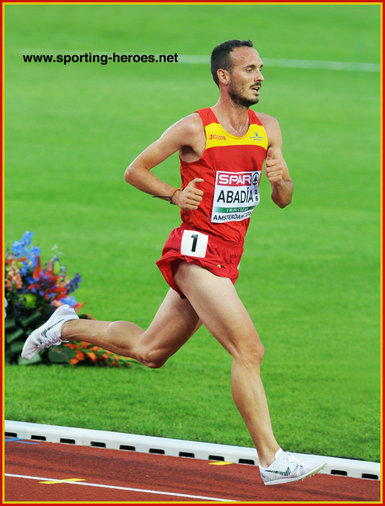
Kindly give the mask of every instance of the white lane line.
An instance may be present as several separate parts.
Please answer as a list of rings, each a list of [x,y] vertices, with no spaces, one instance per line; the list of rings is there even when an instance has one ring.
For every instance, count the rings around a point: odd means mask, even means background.
[[[311,60],[303,59],[271,58],[265,57],[263,61],[266,67],[278,67],[302,69],[327,70],[348,71],[375,72],[379,73],[381,70],[381,65],[376,63],[363,62]],[[129,54],[136,54],[141,55],[145,53],[130,51],[115,51],[105,50],[107,51],[97,50],[93,51],[78,49],[52,49],[24,48],[16,50],[20,54],[53,54],[51,55],[64,54],[83,55],[88,54],[91,60],[93,55],[105,55],[112,56],[114,53],[118,55]],[[189,64],[201,64],[210,65],[210,57],[207,55],[186,55],[178,53],[178,63]],[[159,56],[160,53],[153,52],[154,56]]]
[[[265,58],[264,62],[267,66],[276,67],[282,67],[310,69],[323,70],[351,71],[374,72],[380,72],[381,68],[380,64],[361,62],[349,62],[333,61],[311,60],[285,59],[273,59]]]
[[[232,502],[236,501],[236,500],[220,498],[201,496],[177,493],[173,492],[165,492],[153,490],[142,489],[101,484],[84,482],[75,482],[66,480],[62,480],[54,478],[39,477],[33,476],[24,475],[20,475],[5,473],[4,476],[8,477],[28,479],[42,481],[55,481],[59,483],[64,483],[74,485],[88,486],[95,487],[129,491],[161,495],[190,498],[191,499],[198,499],[211,501]]]
[[[263,58],[263,62],[266,67],[281,67],[301,69],[329,70],[348,71],[380,72],[381,66],[375,63],[357,62],[326,61],[318,60],[287,59],[283,58]],[[179,55],[178,61],[181,63],[196,64],[209,64],[210,60],[208,56],[192,55]]]

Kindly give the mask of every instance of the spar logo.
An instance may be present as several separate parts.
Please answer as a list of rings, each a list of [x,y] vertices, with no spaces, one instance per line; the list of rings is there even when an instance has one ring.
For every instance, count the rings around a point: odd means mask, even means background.
[[[221,172],[218,173],[218,179],[217,184],[223,186],[257,186],[259,179],[259,170],[254,172],[241,172],[237,173]]]

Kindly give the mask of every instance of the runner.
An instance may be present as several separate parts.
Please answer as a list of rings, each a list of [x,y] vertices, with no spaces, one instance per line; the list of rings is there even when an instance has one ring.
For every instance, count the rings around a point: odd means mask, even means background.
[[[133,161],[124,173],[126,181],[142,191],[168,201],[181,209],[182,225],[171,232],[157,264],[171,288],[146,331],[131,322],[105,322],[79,319],[73,309],[66,305],[59,307],[47,322],[28,337],[21,356],[29,360],[42,348],[73,340],[84,340],[119,354],[134,358],[151,368],[161,367],[193,334],[203,324],[232,356],[232,390],[234,401],[247,426],[258,453],[261,476],[266,486],[300,480],[317,472],[325,465],[314,459],[299,460],[281,449],[273,434],[267,402],[260,374],[264,350],[256,330],[234,287],[243,250],[243,244],[253,209],[260,203],[259,185],[265,161],[265,174],[271,185],[271,199],[282,209],[292,201],[293,185],[282,152],[282,139],[278,121],[272,116],[252,111],[249,107],[258,103],[262,81],[262,60],[250,41],[231,40],[216,46],[211,56],[211,71],[220,93],[218,102],[212,107],[201,109],[175,123]],[[182,185],[176,188],[157,178],[150,170],[179,150]]]

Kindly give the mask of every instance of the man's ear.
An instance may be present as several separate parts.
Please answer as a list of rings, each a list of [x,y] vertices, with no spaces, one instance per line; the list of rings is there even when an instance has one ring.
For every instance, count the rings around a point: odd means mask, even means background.
[[[217,72],[217,74],[219,82],[225,85],[228,85],[230,81],[230,74],[227,70],[223,69],[218,69]]]

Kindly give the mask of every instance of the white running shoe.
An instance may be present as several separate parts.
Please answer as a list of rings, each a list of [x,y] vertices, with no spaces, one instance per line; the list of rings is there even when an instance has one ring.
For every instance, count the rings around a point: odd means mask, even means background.
[[[29,360],[35,356],[39,351],[45,347],[48,348],[53,345],[59,345],[63,342],[66,342],[61,339],[61,330],[63,323],[69,320],[78,319],[77,315],[73,308],[66,304],[58,307],[48,320],[42,325],[31,333],[25,342],[22,352],[22,358]]]
[[[267,468],[260,467],[260,473],[265,485],[271,485],[282,484],[302,480],[319,472],[327,463],[316,459],[305,459],[301,460],[288,452],[284,452],[281,448],[276,453],[274,462]]]

